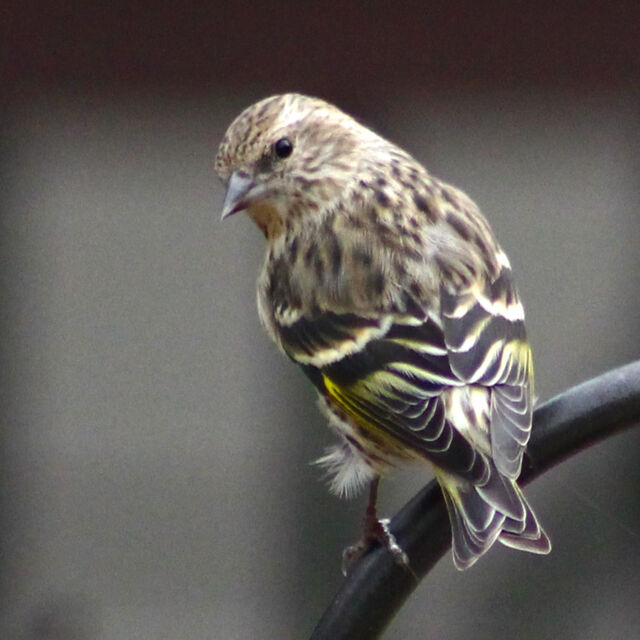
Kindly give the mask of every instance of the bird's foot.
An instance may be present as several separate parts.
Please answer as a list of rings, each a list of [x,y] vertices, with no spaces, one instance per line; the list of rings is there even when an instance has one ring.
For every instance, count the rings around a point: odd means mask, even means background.
[[[395,537],[391,532],[389,528],[390,519],[384,519],[376,520],[365,520],[365,528],[363,536],[358,542],[348,547],[343,551],[342,558],[342,573],[346,576],[351,568],[369,549],[373,543],[377,543],[385,547],[392,555],[396,563],[406,568],[410,571],[409,559],[407,555],[398,543]]]

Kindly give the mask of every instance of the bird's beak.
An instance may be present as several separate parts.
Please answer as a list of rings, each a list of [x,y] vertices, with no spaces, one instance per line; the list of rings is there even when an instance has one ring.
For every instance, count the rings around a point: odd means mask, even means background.
[[[223,220],[231,215],[247,208],[250,203],[248,197],[249,193],[254,185],[250,177],[242,172],[235,171],[230,177],[224,202],[222,211],[221,220]]]

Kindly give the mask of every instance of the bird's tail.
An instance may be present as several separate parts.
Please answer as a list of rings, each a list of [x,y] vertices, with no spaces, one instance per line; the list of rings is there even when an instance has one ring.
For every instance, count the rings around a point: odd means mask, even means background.
[[[460,570],[468,568],[498,540],[505,545],[520,550],[540,554],[548,554],[551,549],[550,540],[540,525],[516,481],[501,474],[492,466],[489,480],[482,486],[474,485],[440,469],[435,469],[436,476],[442,489],[451,522],[454,565]]]

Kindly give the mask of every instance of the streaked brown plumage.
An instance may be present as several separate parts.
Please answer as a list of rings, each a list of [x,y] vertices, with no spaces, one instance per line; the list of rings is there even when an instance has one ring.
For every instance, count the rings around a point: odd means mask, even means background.
[[[429,460],[442,487],[451,517],[455,566],[468,567],[498,539],[511,547],[547,554],[551,546],[516,483],[531,425],[532,363],[524,327],[522,306],[513,283],[509,262],[477,207],[463,192],[434,178],[411,156],[324,101],[296,94],[270,97],[246,109],[230,126],[219,148],[215,169],[228,188],[223,217],[244,209],[266,236],[267,254],[258,281],[258,310],[269,335],[290,358],[299,364],[318,389],[322,405],[341,442],[323,457],[334,493],[350,495],[400,462]]]

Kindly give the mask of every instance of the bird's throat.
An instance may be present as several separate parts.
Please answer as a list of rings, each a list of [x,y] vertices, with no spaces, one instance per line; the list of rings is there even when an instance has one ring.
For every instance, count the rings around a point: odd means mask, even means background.
[[[273,240],[284,232],[284,224],[281,216],[276,206],[272,204],[263,202],[258,202],[251,205],[248,210],[249,215],[253,221],[263,233],[268,240]]]

